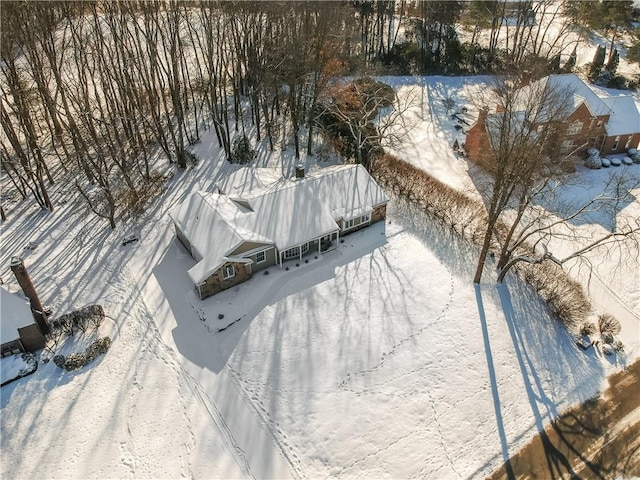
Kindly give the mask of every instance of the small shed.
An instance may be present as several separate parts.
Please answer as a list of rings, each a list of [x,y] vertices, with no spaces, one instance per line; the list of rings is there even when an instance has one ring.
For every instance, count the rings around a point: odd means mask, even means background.
[[[45,337],[36,323],[30,308],[29,300],[15,293],[10,292],[4,288],[0,288],[0,348],[2,356],[10,355],[26,351],[35,351],[44,348],[45,342]]]

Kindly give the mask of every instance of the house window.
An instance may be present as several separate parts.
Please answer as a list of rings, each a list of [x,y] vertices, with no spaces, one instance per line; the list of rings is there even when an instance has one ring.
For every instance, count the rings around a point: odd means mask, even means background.
[[[232,265],[227,265],[224,267],[223,274],[223,279],[227,280],[235,276],[235,267]]]
[[[624,148],[626,150],[630,148],[633,136],[634,135],[631,135],[629,136]]]
[[[614,142],[612,148],[613,151],[617,150],[619,145],[620,137],[621,136],[616,136],[614,140]]]
[[[300,246],[293,247],[283,252],[283,256],[285,260],[297,257],[304,254],[309,250],[309,246],[308,243],[307,243]]]
[[[264,251],[262,252],[258,252],[256,255],[256,263],[261,263],[265,262],[266,258],[265,257],[265,253]]]
[[[370,214],[366,214],[366,215],[360,217],[356,217],[352,219],[348,220],[344,222],[343,230],[347,230],[354,227],[364,223],[366,223],[370,221]]]
[[[568,136],[569,135],[575,135],[581,132],[583,124],[579,121],[576,121],[570,125],[567,131]]]

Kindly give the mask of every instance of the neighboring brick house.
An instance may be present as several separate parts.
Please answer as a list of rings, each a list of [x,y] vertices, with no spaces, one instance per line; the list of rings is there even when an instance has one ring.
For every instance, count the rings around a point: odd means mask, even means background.
[[[36,323],[32,314],[29,300],[15,293],[11,293],[4,288],[0,288],[0,314],[1,318],[0,325],[0,351],[2,356],[15,354],[26,351],[35,351],[44,348],[45,342],[45,337]]]
[[[217,185],[214,192],[194,192],[170,214],[175,226],[177,237],[198,263],[188,271],[198,296],[203,299],[248,280],[254,272],[273,265],[281,266],[288,260],[301,261],[303,256],[312,252],[323,253],[336,247],[340,237],[385,218],[387,198],[383,191],[361,165],[343,165],[320,169],[308,175],[298,168],[295,180],[281,177],[276,169],[242,167]]]
[[[595,86],[590,86],[574,74],[547,76],[533,83],[543,88],[550,88],[568,92],[568,108],[565,131],[562,144],[563,151],[570,152],[583,153],[590,148],[597,148],[602,155],[621,154],[632,148],[637,148],[640,143],[640,113],[632,96],[627,94],[614,96]],[[487,112],[481,112],[477,120],[468,131],[465,143],[465,149],[470,159],[485,166],[491,157],[491,144],[487,126]],[[529,127],[535,129],[541,125],[534,123]]]

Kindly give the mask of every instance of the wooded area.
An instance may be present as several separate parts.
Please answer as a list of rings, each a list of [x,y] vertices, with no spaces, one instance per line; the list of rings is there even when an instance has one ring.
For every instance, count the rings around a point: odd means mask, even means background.
[[[350,125],[336,98],[345,98],[346,91],[336,93],[335,77],[388,73],[478,73],[513,69],[532,61],[547,61],[569,52],[574,45],[545,42],[544,22],[530,22],[532,16],[574,12],[563,25],[595,21],[573,2],[515,2],[495,1],[462,2],[452,1],[255,2],[169,1],[69,2],[3,2],[1,13],[0,115],[3,133],[0,149],[3,170],[23,198],[32,197],[45,209],[54,209],[47,187],[64,176],[87,202],[92,211],[115,228],[119,213],[137,211],[159,186],[152,160],[157,154],[185,169],[191,159],[187,146],[198,142],[202,130],[212,128],[228,160],[242,160],[241,147],[267,138],[271,150],[292,141],[297,158],[304,149],[311,155],[318,132],[331,129],[326,116],[345,122],[343,142],[353,144],[343,151],[351,153],[355,161],[366,163],[363,153],[376,150],[365,144],[372,135],[370,128],[371,112],[361,112]],[[460,25],[474,25],[471,41],[463,44],[458,33]],[[514,40],[500,46],[498,36],[505,32]],[[489,31],[489,45],[482,44],[479,33]],[[618,26],[611,22],[606,29],[614,36]],[[358,100],[365,109],[372,103]]]

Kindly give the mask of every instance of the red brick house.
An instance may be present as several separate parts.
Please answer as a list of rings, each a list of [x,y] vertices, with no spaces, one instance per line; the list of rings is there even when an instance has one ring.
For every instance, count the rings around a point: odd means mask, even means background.
[[[588,148],[596,148],[604,155],[621,154],[632,148],[638,148],[640,141],[640,113],[633,97],[629,94],[613,95],[609,91],[587,84],[574,74],[564,74],[545,77],[523,88],[552,88],[558,91],[566,91],[569,111],[566,118],[566,129],[562,146],[565,152],[585,153]],[[477,120],[468,131],[465,143],[465,149],[470,159],[484,165],[491,156],[491,141],[487,124],[488,113],[482,111]],[[541,127],[541,122],[532,122],[528,128],[536,129]]]

